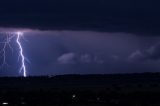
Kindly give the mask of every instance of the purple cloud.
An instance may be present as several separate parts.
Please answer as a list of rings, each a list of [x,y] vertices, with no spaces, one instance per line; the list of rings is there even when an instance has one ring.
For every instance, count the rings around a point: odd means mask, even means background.
[[[66,64],[81,63],[95,63],[100,64],[104,63],[104,61],[96,56],[93,56],[89,54],[81,54],[71,53],[68,53],[64,54],[59,57],[58,57],[57,61],[59,62],[57,63]]]
[[[159,60],[160,58],[160,43],[159,43],[155,45],[150,47],[150,48],[143,50],[138,50],[134,52],[130,55],[128,59],[132,61],[144,61],[148,60],[146,61],[151,60]]]
[[[58,63],[65,64],[71,64],[75,63],[75,60],[74,60],[76,56],[74,53],[67,53],[62,55],[57,59]]]

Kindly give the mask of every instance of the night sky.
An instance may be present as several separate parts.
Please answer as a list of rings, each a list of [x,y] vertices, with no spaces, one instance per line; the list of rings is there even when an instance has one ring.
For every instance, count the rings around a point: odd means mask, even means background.
[[[5,32],[9,32],[20,31],[24,32],[24,37],[21,41],[23,46],[25,56],[28,58],[29,62],[26,61],[27,71],[27,75],[48,75],[71,74],[100,74],[123,73],[130,73],[153,72],[160,72],[160,9],[159,4],[160,2],[151,0],[11,0],[0,1],[0,42],[3,42],[5,36]],[[6,50],[8,66],[0,68],[0,76],[19,76],[18,69],[19,65],[17,50],[18,49],[13,38],[11,45],[14,49],[13,54],[10,49]],[[0,49],[2,49],[4,45],[0,44]],[[0,63],[2,63],[3,57],[0,58]]]

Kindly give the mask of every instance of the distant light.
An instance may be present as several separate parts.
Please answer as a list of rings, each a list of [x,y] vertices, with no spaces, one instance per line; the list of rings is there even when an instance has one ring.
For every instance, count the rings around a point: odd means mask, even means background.
[[[21,102],[22,105],[23,103],[23,105],[27,103],[23,102]]]
[[[75,98],[77,96],[74,94],[73,93],[72,98]]]
[[[3,102],[2,105],[8,105],[8,102]]]
[[[53,78],[55,76],[51,75],[48,75],[48,78]]]
[[[98,96],[97,100],[99,101],[100,99]]]

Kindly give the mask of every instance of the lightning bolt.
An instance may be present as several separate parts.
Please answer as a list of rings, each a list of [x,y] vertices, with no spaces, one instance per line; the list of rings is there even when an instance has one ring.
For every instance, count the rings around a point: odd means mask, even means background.
[[[20,72],[23,72],[23,76],[26,77],[27,76],[26,73],[25,58],[25,57],[23,53],[23,49],[21,44],[20,39],[23,34],[24,33],[18,32],[17,31],[17,36],[16,41],[19,47],[19,51],[20,49],[19,54],[21,58],[21,63]]]
[[[12,51],[13,53],[13,49],[10,44],[11,40],[11,39],[15,36],[9,33],[7,33],[6,36],[7,36],[5,40],[3,41],[5,42],[0,42],[0,44],[4,44],[2,50],[1,49],[0,53],[3,58],[3,61],[0,67],[2,67],[6,65],[8,66],[7,62],[6,61],[6,49],[9,47]]]
[[[19,50],[18,52],[19,56],[19,57],[21,60],[21,65],[19,71],[19,73],[23,73],[23,77],[27,77],[27,73],[25,72],[27,72],[25,63],[26,59],[23,52],[23,48],[21,42],[21,38],[23,35],[23,33],[21,32],[18,32],[14,33],[8,33],[6,34],[7,36],[5,40],[3,41],[5,42],[0,42],[0,44],[3,44],[3,47],[1,51],[0,52],[1,57],[2,55],[3,60],[1,66],[0,64],[0,68],[5,67],[3,66],[8,66],[8,64],[6,60],[7,57],[6,52],[6,51],[9,47],[13,53],[13,49],[10,43],[11,43],[11,40],[15,37],[16,38],[16,42],[18,46]]]

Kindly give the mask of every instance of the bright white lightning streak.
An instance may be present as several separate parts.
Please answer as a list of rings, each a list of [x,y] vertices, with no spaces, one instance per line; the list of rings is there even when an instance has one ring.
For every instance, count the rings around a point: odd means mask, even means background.
[[[19,47],[19,51],[20,49],[19,53],[21,58],[21,63],[20,72],[23,72],[23,76],[26,77],[27,76],[26,73],[25,58],[25,57],[23,53],[23,49],[21,44],[20,39],[22,35],[22,33],[21,32],[17,32],[17,36],[16,41]]]
[[[10,43],[11,43],[11,40],[15,37],[16,38],[16,42],[18,46],[19,50],[18,52],[19,56],[19,59],[21,59],[21,64],[19,72],[21,72],[19,73],[23,72],[23,76],[25,77],[28,75],[26,73],[27,69],[26,71],[25,61],[28,61],[29,62],[29,60],[27,60],[27,57],[26,59],[23,53],[23,50],[22,45],[20,40],[23,34],[22,32],[18,32],[14,33],[6,33],[6,39],[2,42],[0,42],[0,44],[3,44],[3,47],[1,51],[0,52],[1,57],[2,55],[3,60],[1,65],[0,66],[1,69],[3,66],[8,66],[7,61],[7,55],[6,54],[7,48],[11,48],[10,49],[12,52],[13,54],[13,49]]]

